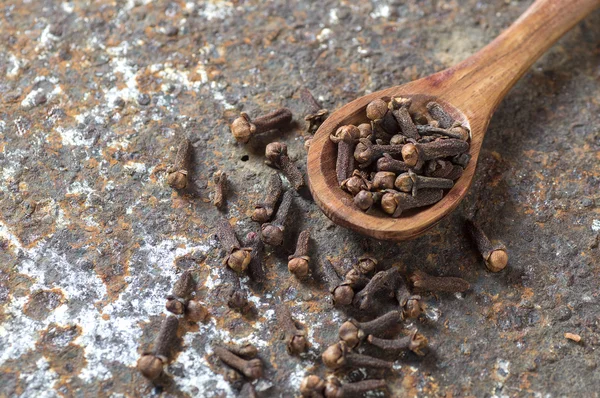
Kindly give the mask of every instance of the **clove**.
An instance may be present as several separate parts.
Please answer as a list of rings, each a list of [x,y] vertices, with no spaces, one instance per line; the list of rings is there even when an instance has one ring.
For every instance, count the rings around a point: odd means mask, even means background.
[[[232,345],[222,346],[229,351],[236,355],[245,359],[250,359],[254,358],[258,355],[258,351],[256,347],[250,343],[245,343],[239,346],[237,345]]]
[[[213,202],[214,206],[221,210],[225,203],[225,194],[227,182],[227,174],[219,169],[213,176],[213,181],[215,185],[215,190],[213,198]]]
[[[464,292],[470,288],[470,284],[464,279],[456,277],[437,277],[429,275],[422,271],[417,270],[410,276],[410,280],[413,285],[413,287],[421,291],[429,291],[448,292],[452,293],[459,292]]]
[[[393,155],[398,155],[402,153],[405,146],[399,145],[383,145],[373,144],[369,139],[360,139],[355,148],[354,155],[355,159],[363,168],[380,158],[386,153]]]
[[[167,297],[166,310],[174,314],[179,315],[184,313],[187,302],[194,291],[196,286],[192,273],[188,269],[181,274],[181,275],[174,285],[171,294]]]
[[[427,338],[415,330],[414,332],[409,335],[399,339],[393,339],[391,340],[379,338],[372,335],[368,336],[367,340],[369,343],[386,351],[392,351],[409,350],[420,356],[426,355],[423,349],[427,348],[428,342]]]
[[[380,127],[386,134],[391,136],[395,134],[398,130],[398,126],[396,121],[392,113],[388,110],[388,105],[383,99],[377,99],[372,101],[367,105],[366,110],[366,115],[368,119],[374,122],[373,124]]]
[[[297,328],[295,323],[288,308],[285,304],[278,304],[275,309],[278,328],[282,329],[284,334],[284,338],[287,350],[290,355],[297,355],[304,352],[308,349],[308,343],[305,331]]]
[[[398,217],[406,210],[430,205],[440,201],[443,195],[443,190],[439,189],[425,189],[420,191],[417,196],[412,196],[412,195],[395,191],[387,191],[382,197],[381,202],[381,206],[384,212],[391,215],[394,217]]]
[[[287,222],[287,220],[291,207],[293,199],[293,195],[291,191],[286,191],[284,195],[281,203],[277,212],[275,220],[271,223],[264,223],[261,227],[261,238],[264,243],[273,246],[280,246],[283,244],[285,227]]]
[[[346,125],[337,129],[335,134],[330,134],[330,140],[338,146],[337,150],[336,171],[338,182],[340,184],[345,180],[350,177],[354,168],[354,147],[360,136],[360,131],[356,126],[350,125]]]
[[[244,272],[251,260],[251,248],[241,248],[238,240],[233,229],[227,220],[223,218],[218,220],[217,229],[217,235],[222,247],[225,251],[227,253],[224,261],[230,268],[239,273]]]
[[[305,185],[304,177],[300,171],[290,159],[287,152],[287,145],[279,142],[274,142],[267,145],[265,151],[265,155],[267,159],[267,164],[279,169],[285,176],[296,191]]]
[[[288,270],[294,275],[299,278],[302,278],[308,275],[309,269],[309,264],[310,258],[308,255],[310,236],[310,230],[303,230],[299,235],[298,239],[295,253],[288,258]]]
[[[229,308],[240,310],[244,309],[248,303],[246,293],[242,290],[238,274],[228,267],[224,267],[222,274],[222,282],[216,294],[221,297],[222,300],[226,302]]]
[[[256,282],[262,282],[266,279],[266,275],[264,267],[264,244],[260,238],[259,234],[253,232],[249,232],[246,239],[250,242],[250,246],[252,250],[251,254],[251,258],[250,262],[248,266],[248,271],[250,278]]]
[[[304,116],[304,120],[308,122],[307,133],[313,134],[324,121],[328,117],[329,111],[321,106],[317,101],[309,90],[303,87],[300,92],[301,98],[308,106],[308,115]]]
[[[186,188],[188,181],[189,168],[191,159],[192,147],[190,140],[184,137],[179,143],[174,165],[168,170],[167,183],[174,189],[180,190]]]
[[[366,211],[372,208],[375,204],[379,203],[383,194],[379,192],[373,192],[365,190],[361,190],[354,196],[353,201],[356,206],[360,209]]]
[[[381,190],[394,189],[394,183],[396,179],[396,175],[394,172],[384,171],[379,171],[373,176],[372,183],[372,189]]]
[[[385,380],[377,379],[371,379],[355,382],[342,384],[338,378],[334,376],[330,376],[327,381],[324,392],[326,398],[346,398],[359,396],[365,393],[387,388]]]
[[[255,205],[255,209],[252,215],[252,220],[253,220],[262,224],[270,220],[274,212],[275,207],[282,193],[283,189],[281,179],[277,173],[273,173],[267,184],[265,199],[261,202]]]
[[[299,388],[301,393],[302,397],[309,398],[323,398],[324,396],[325,382],[319,377],[315,375],[307,375],[302,381]]]
[[[271,130],[282,128],[289,124],[292,118],[292,114],[290,110],[286,108],[280,108],[266,115],[257,118],[253,120],[246,113],[242,112],[238,118],[234,120],[230,128],[233,135],[237,141],[245,144],[255,135],[267,132]]]
[[[362,190],[371,190],[372,186],[367,177],[366,174],[354,169],[353,175],[349,178],[345,180],[340,184],[341,188],[347,191],[353,195],[355,195]]]
[[[409,113],[409,109],[412,103],[412,100],[408,98],[397,97],[393,97],[389,103],[388,106],[390,110],[395,118],[400,128],[402,135],[408,138],[416,140],[420,139],[420,136],[414,123]]]
[[[159,333],[154,343],[154,349],[150,352],[145,352],[138,361],[137,366],[143,376],[151,380],[157,379],[163,372],[163,367],[171,358],[172,353],[177,337],[177,331],[179,324],[178,318],[171,315],[163,320]]]
[[[397,310],[393,310],[369,322],[357,322],[355,319],[351,319],[343,323],[340,327],[338,333],[340,340],[345,342],[350,348],[355,348],[369,335],[380,335],[385,333],[392,329],[403,320],[402,312]]]
[[[375,311],[375,306],[378,297],[393,296],[398,285],[401,281],[401,277],[396,267],[389,268],[390,269],[376,273],[366,286],[354,296],[353,304],[361,310]]]
[[[506,267],[508,260],[508,254],[505,245],[501,243],[492,244],[481,228],[471,220],[466,220],[465,224],[468,232],[473,241],[475,242],[488,270],[492,272],[498,272]]]
[[[393,363],[369,356],[351,352],[345,342],[341,341],[328,347],[322,354],[322,359],[325,366],[333,370],[336,370],[345,367],[360,367],[373,368],[392,369]]]
[[[354,297],[354,290],[350,286],[342,284],[342,281],[335,271],[333,266],[329,260],[322,261],[321,273],[328,285],[329,290],[332,295],[334,305],[338,305],[343,306],[351,304]]]
[[[396,173],[400,173],[408,171],[409,169],[408,165],[402,161],[394,159],[388,154],[384,153],[382,157],[377,160],[376,167],[377,171],[387,171]]]
[[[414,167],[420,169],[425,161],[435,159],[454,156],[466,152],[469,148],[469,144],[465,141],[457,139],[445,139],[443,140],[438,140],[428,143],[423,144],[415,143],[417,144],[410,143],[403,146],[401,151],[404,162],[410,167]]]
[[[246,360],[236,355],[225,348],[220,346],[213,347],[213,351],[218,358],[227,365],[242,373],[245,377],[251,380],[255,380],[261,378],[263,374],[263,365],[261,360],[257,358],[248,360]]]
[[[421,302],[422,298],[420,295],[414,295],[410,293],[406,284],[404,283],[400,283],[397,288],[395,292],[395,297],[398,302],[402,312],[404,318],[417,318],[421,315],[424,310],[424,306]]]
[[[419,133],[424,136],[428,136],[439,135],[462,140],[467,141],[469,137],[468,131],[464,129],[455,129],[457,128],[446,129],[435,126],[428,124],[424,125],[417,125],[416,128]]]
[[[417,196],[418,190],[427,188],[432,189],[449,189],[453,187],[454,183],[451,179],[427,177],[418,175],[411,170],[406,173],[404,173],[395,178],[394,186],[399,190],[403,192],[411,192],[413,196]]]

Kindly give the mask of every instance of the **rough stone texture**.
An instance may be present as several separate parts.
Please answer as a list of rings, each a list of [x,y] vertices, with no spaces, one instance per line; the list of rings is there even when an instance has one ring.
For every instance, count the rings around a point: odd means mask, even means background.
[[[598,290],[600,275],[600,98],[600,15],[597,11],[565,36],[520,81],[499,108],[490,125],[470,195],[453,215],[420,239],[401,244],[368,241],[327,221],[306,192],[296,197],[287,245],[266,255],[267,281],[262,287],[242,278],[254,310],[243,315],[229,310],[217,292],[223,265],[213,228],[220,214],[209,202],[213,171],[223,169],[231,180],[225,213],[242,238],[259,227],[250,220],[254,201],[260,198],[271,169],[263,164],[263,149],[276,132],[241,147],[232,138],[227,124],[242,110],[256,116],[282,105],[293,110],[296,122],[281,138],[304,169],[304,109],[298,89],[305,85],[331,110],[360,95],[424,76],[460,61],[490,41],[524,11],[531,1],[406,0],[290,2],[278,1],[44,1],[1,1],[0,7],[0,396],[143,396],[159,392],[134,369],[137,357],[150,346],[164,315],[165,298],[182,269],[192,269],[201,286],[196,294],[213,315],[206,324],[181,326],[180,352],[169,367],[173,382],[163,388],[169,396],[233,397],[239,384],[226,382],[226,369],[210,354],[213,341],[256,343],[267,370],[256,386],[261,396],[293,396],[304,374],[326,375],[319,353],[336,339],[337,328],[348,314],[332,308],[324,284],[315,278],[301,284],[288,274],[286,264],[300,229],[311,228],[313,266],[326,258],[351,263],[368,243],[384,267],[394,264],[439,275],[463,276],[473,287],[465,295],[428,297],[427,317],[413,324],[432,342],[428,357],[401,356],[393,374],[368,373],[386,377],[393,396],[594,396],[600,388],[596,371],[600,341]],[[498,274],[489,274],[461,228],[461,216],[474,215],[491,237],[503,240],[510,252],[509,268]],[[306,326],[311,347],[301,358],[288,356],[274,317],[274,303],[286,301],[294,317]],[[195,145],[191,189],[178,195],[166,186],[166,171],[174,156],[177,136],[187,134]],[[565,331],[582,335],[581,344],[564,339]],[[347,377],[356,380],[366,376],[354,370]]]

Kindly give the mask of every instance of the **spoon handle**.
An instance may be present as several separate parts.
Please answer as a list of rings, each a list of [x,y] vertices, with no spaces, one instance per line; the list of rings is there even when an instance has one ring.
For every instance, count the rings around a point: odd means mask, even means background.
[[[478,52],[457,65],[430,77],[432,86],[439,80],[447,80],[446,90],[442,89],[438,96],[444,99],[461,105],[461,110],[467,114],[486,114],[491,115],[503,98],[517,81],[548,48],[575,25],[600,5],[600,0],[537,0],[505,31],[489,44]]]

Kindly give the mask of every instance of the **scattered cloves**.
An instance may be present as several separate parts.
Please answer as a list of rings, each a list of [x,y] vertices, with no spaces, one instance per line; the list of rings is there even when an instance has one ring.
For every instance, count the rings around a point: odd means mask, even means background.
[[[252,215],[252,220],[253,220],[262,224],[269,221],[274,213],[274,210],[281,195],[283,190],[281,179],[277,173],[273,173],[267,184],[266,195],[262,202],[255,205],[255,209]]]
[[[281,170],[290,183],[297,191],[305,185],[304,177],[300,171],[290,159],[287,152],[287,145],[279,142],[274,142],[269,144],[268,144],[265,150],[265,154],[268,164]]]
[[[307,133],[313,134],[324,121],[327,117],[329,113],[328,110],[323,108],[308,89],[302,88],[300,92],[301,98],[303,102],[307,104],[308,108],[308,113],[303,119],[308,122]]]
[[[473,241],[475,242],[488,270],[492,272],[498,272],[506,267],[508,260],[508,254],[505,245],[501,243],[492,244],[481,228],[471,220],[466,220],[465,224],[468,232]]]
[[[338,333],[340,340],[345,342],[350,348],[355,348],[369,335],[380,335],[385,333],[392,329],[403,320],[402,312],[397,310],[393,310],[369,322],[358,322],[353,319],[351,319],[343,323],[340,327]]]
[[[241,248],[238,239],[236,238],[234,230],[226,219],[223,218],[218,221],[217,230],[217,235],[223,249],[225,250],[227,254],[224,261],[230,268],[239,273],[244,272],[251,260],[251,248]]]
[[[410,276],[410,280],[413,285],[413,287],[421,291],[444,292],[448,292],[452,293],[459,292],[464,292],[470,288],[470,284],[464,279],[456,277],[437,277],[429,275],[422,271],[417,270]]]
[[[333,370],[336,370],[345,367],[362,367],[371,368],[390,369],[393,367],[393,363],[369,356],[351,352],[345,342],[341,341],[327,348],[322,354],[322,359],[325,366]]]
[[[166,310],[174,314],[179,315],[184,313],[187,302],[195,289],[195,282],[192,274],[189,270],[185,270],[181,275],[174,285],[172,291],[171,295],[167,296]]]
[[[174,165],[168,170],[167,183],[174,189],[180,190],[186,188],[188,183],[188,177],[192,151],[192,146],[190,140],[184,137],[179,143]]]
[[[242,112],[238,118],[234,120],[231,126],[231,131],[234,137],[237,141],[246,144],[254,135],[267,132],[271,130],[282,128],[289,124],[292,118],[292,114],[290,110],[286,108],[280,108],[270,113],[252,120],[250,118],[247,114]]]
[[[164,365],[171,359],[172,352],[177,338],[177,331],[179,324],[178,318],[171,315],[163,320],[159,333],[154,342],[154,347],[152,351],[144,353],[138,361],[137,366],[143,376],[151,380],[156,380],[162,374]]]
[[[250,232],[247,236],[247,240],[249,241],[251,249],[252,249],[250,262],[248,266],[248,271],[250,278],[256,282],[262,283],[266,279],[266,275],[264,267],[264,244],[261,239],[259,234],[255,232]]]
[[[367,340],[369,343],[386,351],[392,351],[409,350],[420,356],[426,355],[423,349],[427,348],[428,342],[427,338],[415,330],[414,332],[409,335],[402,338],[389,340],[376,337],[372,335],[368,336]]]
[[[284,195],[281,203],[277,212],[275,220],[271,223],[264,223],[261,227],[261,238],[264,243],[273,246],[280,246],[283,244],[285,227],[287,222],[288,215],[292,206],[293,196],[292,191],[286,191]]]
[[[414,295],[410,293],[406,284],[404,283],[400,283],[395,291],[395,295],[403,314],[404,318],[411,318],[415,319],[419,317],[422,313],[424,309],[424,305],[421,303],[422,297],[419,295]]]
[[[225,196],[227,181],[227,174],[219,169],[213,176],[213,181],[215,185],[215,189],[213,199],[213,203],[218,209],[222,209],[225,203]]]
[[[453,117],[448,114],[442,107],[439,103],[431,101],[426,106],[428,111],[432,118],[438,122],[440,128],[444,129],[448,129],[453,125],[455,121]]]
[[[248,360],[246,360],[236,355],[225,348],[220,346],[213,347],[213,351],[218,358],[224,363],[242,373],[247,379],[254,380],[261,378],[263,374],[263,365],[261,360],[257,358]]]
[[[298,278],[302,278],[308,275],[309,269],[309,264],[310,258],[308,255],[310,236],[310,230],[303,230],[299,235],[298,239],[295,253],[289,257],[288,266],[288,270]]]
[[[333,266],[329,260],[324,260],[321,264],[320,272],[327,283],[329,290],[333,297],[333,304],[343,306],[351,304],[354,297],[354,290],[350,286],[342,284],[342,280],[335,271]]]
[[[297,355],[304,352],[308,349],[308,343],[305,331],[297,328],[295,321],[294,321],[288,308],[285,304],[280,304],[276,306],[276,315],[278,328],[281,328],[283,332],[287,350],[290,355]]]
[[[221,297],[221,299],[227,303],[228,307],[237,310],[242,310],[247,307],[248,302],[246,293],[242,290],[238,274],[228,267],[224,267],[222,274],[222,282],[216,294]]]
[[[324,392],[326,398],[346,398],[359,396],[365,393],[387,388],[385,380],[379,379],[371,379],[355,382],[342,384],[340,380],[335,375],[328,378]]]
[[[354,146],[359,139],[361,132],[356,126],[350,125],[339,127],[334,134],[330,135],[330,140],[335,143],[338,147],[337,153],[336,170],[338,182],[340,184],[345,180],[351,176],[354,168]]]

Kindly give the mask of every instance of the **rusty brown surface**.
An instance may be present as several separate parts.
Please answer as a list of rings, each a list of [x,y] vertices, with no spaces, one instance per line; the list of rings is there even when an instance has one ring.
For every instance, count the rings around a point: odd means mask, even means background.
[[[119,2],[0,1],[0,396],[147,396],[162,392],[168,396],[233,396],[241,384],[225,380],[227,369],[209,353],[213,341],[254,342],[265,365],[265,378],[257,384],[260,396],[294,396],[305,373],[326,374],[319,354],[337,339],[337,327],[350,313],[332,308],[325,285],[316,277],[300,283],[287,272],[287,256],[293,253],[298,232],[311,229],[313,266],[329,259],[351,263],[369,244],[383,268],[393,265],[440,275],[461,276],[470,282],[471,290],[459,296],[442,294],[427,298],[427,316],[405,328],[417,327],[431,342],[431,352],[424,358],[403,354],[392,373],[367,372],[370,377],[385,376],[393,396],[594,396],[600,388],[597,370],[600,336],[598,307],[600,210],[600,14],[596,12],[574,28],[528,71],[502,104],[491,122],[470,194],[453,215],[419,239],[401,245],[367,240],[329,222],[304,191],[296,197],[287,242],[282,248],[266,251],[267,280],[262,286],[243,278],[253,310],[242,315],[229,309],[218,294],[223,255],[212,229],[219,217],[227,216],[242,240],[259,226],[249,218],[272,170],[263,164],[264,145],[278,137],[273,132],[242,147],[232,139],[228,125],[242,110],[256,116],[284,105],[294,112],[294,124],[277,139],[287,143],[291,157],[305,170],[304,125],[300,88],[305,85],[330,111],[368,92],[422,77],[458,62],[490,41],[525,10],[531,1],[328,1],[314,2],[210,1],[202,2],[132,0]],[[201,285],[197,295],[212,313],[207,323],[181,326],[178,355],[168,368],[173,383],[157,390],[134,369],[138,356],[152,344],[164,315],[165,297],[183,269],[191,269]],[[462,229],[462,216],[475,216],[492,238],[503,240],[510,253],[509,267],[496,275],[488,272]],[[306,327],[311,350],[300,357],[289,356],[274,318],[275,303],[288,303],[293,316]],[[166,186],[166,172],[175,155],[177,136],[189,135],[194,147],[191,188],[177,194]],[[223,214],[211,204],[212,174],[221,168],[231,181]],[[581,335],[579,344],[564,338],[566,332]],[[354,381],[366,375],[356,370],[344,375]]]

